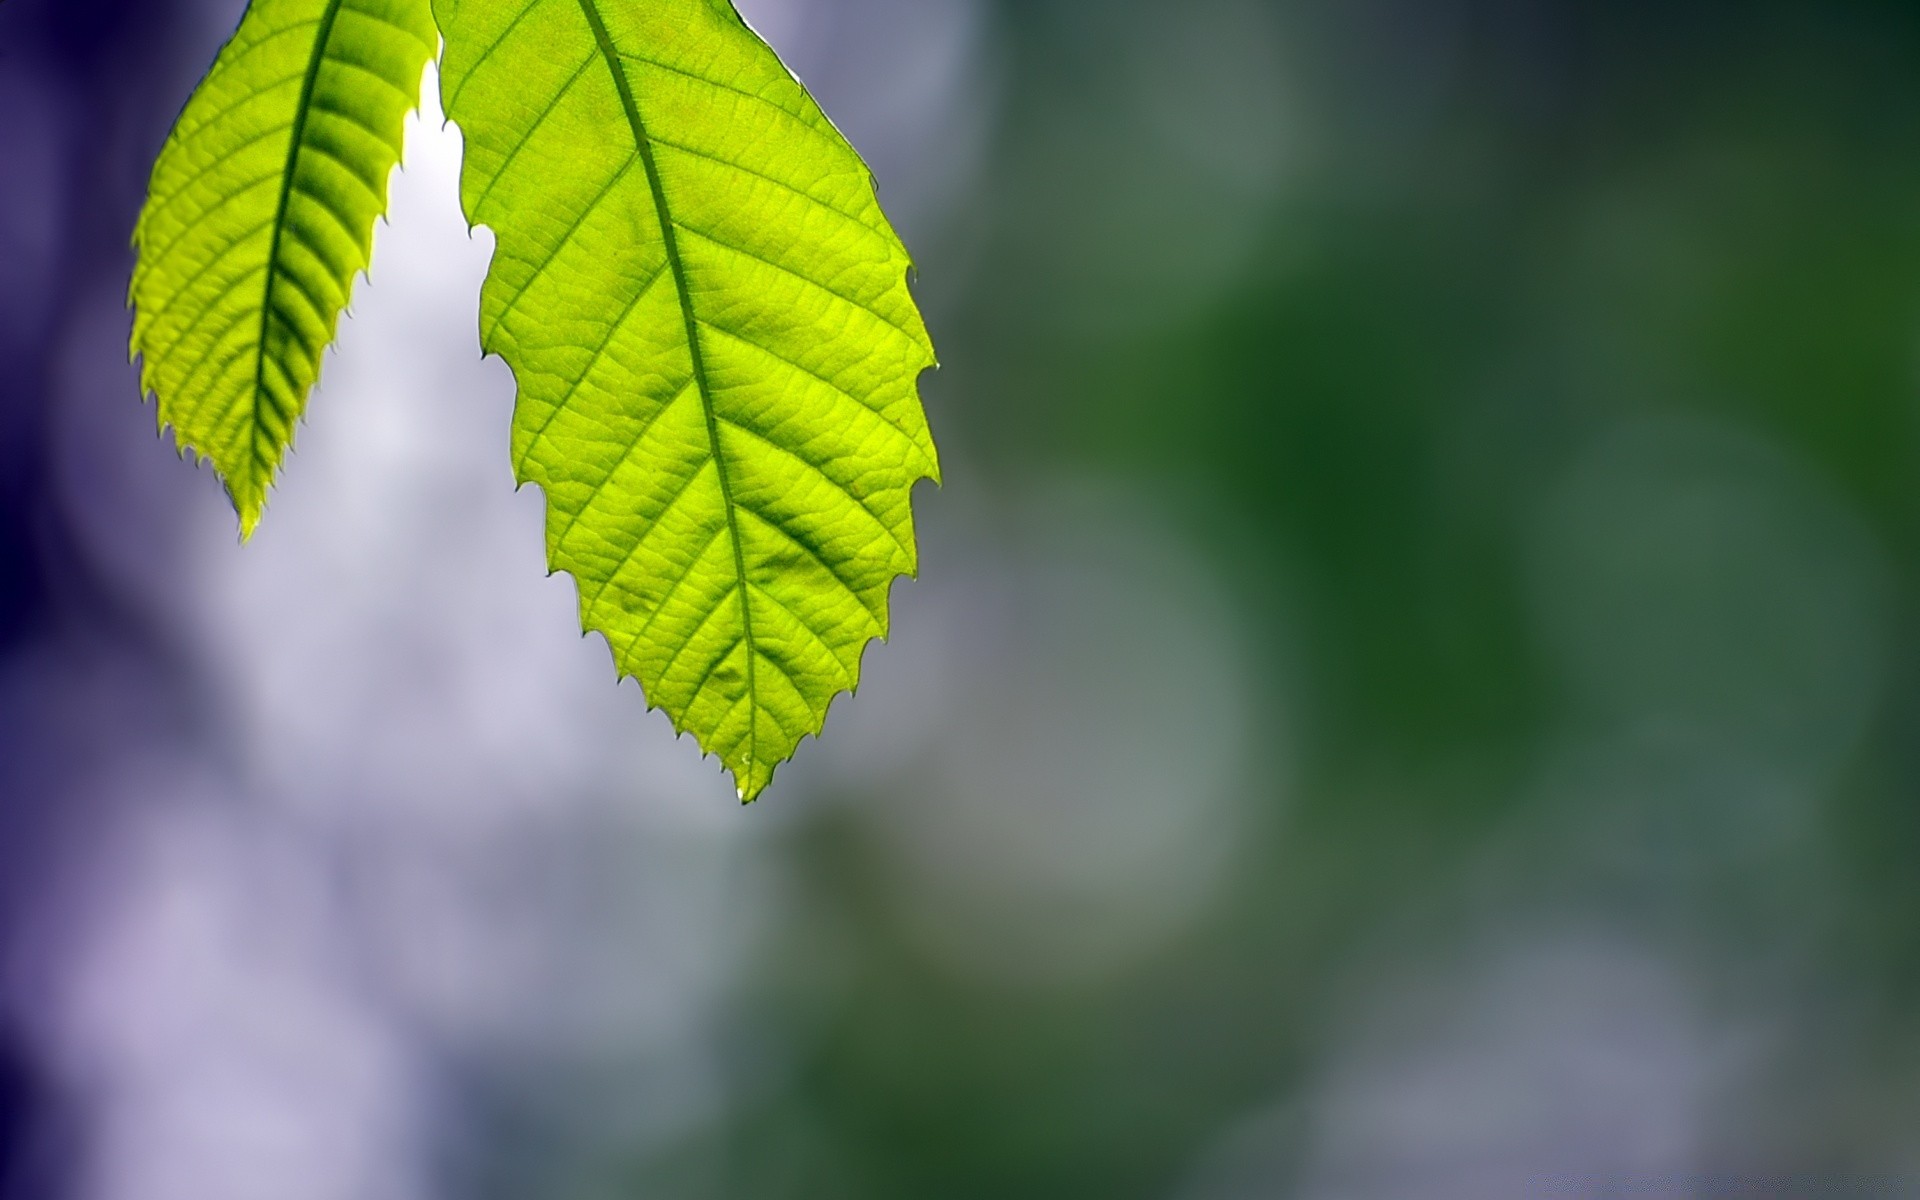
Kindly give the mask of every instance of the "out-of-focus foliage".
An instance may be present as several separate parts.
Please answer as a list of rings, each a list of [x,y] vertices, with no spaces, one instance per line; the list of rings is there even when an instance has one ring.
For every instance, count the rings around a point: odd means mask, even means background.
[[[181,449],[209,457],[226,482],[246,536],[253,533],[358,273],[369,264],[375,219],[385,210],[389,175],[400,157],[402,120],[415,104],[422,71],[438,40],[427,0],[257,0],[189,102],[158,160],[134,239],[139,256],[129,294],[137,312],[131,350],[143,359],[142,386],[156,396],[161,426],[172,426]]]
[[[435,7],[447,40],[444,108],[465,134],[464,209],[500,239],[482,301],[483,346],[513,366],[520,385],[512,438],[516,477],[545,491],[549,562],[579,580],[582,623],[607,635],[618,667],[735,775],[742,799],[756,798],[804,736],[819,732],[833,697],[856,686],[865,645],[885,633],[891,581],[916,569],[910,489],[939,470],[916,384],[933,350],[906,284],[909,257],[879,208],[866,166],[773,53],[724,1],[686,0],[609,4],[597,0],[443,1]]]

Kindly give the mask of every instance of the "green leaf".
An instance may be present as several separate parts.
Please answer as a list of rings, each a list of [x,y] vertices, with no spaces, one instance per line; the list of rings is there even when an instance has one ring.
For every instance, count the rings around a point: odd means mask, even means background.
[[[388,177],[400,157],[404,116],[416,103],[423,69],[438,43],[428,0],[253,0],[237,31],[187,105],[159,157],[134,237],[138,258],[129,296],[136,310],[131,350],[143,358],[142,387],[156,396],[160,425],[173,427],[181,447],[211,459],[233,498],[245,537],[254,529],[357,274],[368,265],[375,219],[385,210]]]
[[[649,699],[734,773],[742,799],[754,799],[804,736],[820,731],[831,699],[856,685],[864,646],[886,632],[890,582],[916,569],[910,488],[939,470],[916,387],[934,354],[906,284],[910,258],[878,208],[869,171],[801,86],[724,0],[434,0],[445,43],[444,107],[467,139],[462,198],[469,221],[493,228],[498,245],[482,298],[482,346],[506,359],[520,384],[511,443],[517,477],[545,490],[549,563],[577,578],[584,627],[605,633],[621,672],[639,677]]]

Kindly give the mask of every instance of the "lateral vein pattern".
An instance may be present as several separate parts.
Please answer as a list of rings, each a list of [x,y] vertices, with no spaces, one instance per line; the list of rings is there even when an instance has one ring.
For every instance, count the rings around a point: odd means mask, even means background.
[[[142,387],[156,397],[159,423],[173,429],[181,449],[210,459],[228,487],[246,536],[255,528],[358,273],[368,266],[375,220],[386,209],[388,177],[401,156],[403,120],[416,101],[421,74],[438,41],[428,0],[253,0],[238,29],[186,106],[158,159],[134,237],[138,258],[128,298],[136,309],[131,350],[142,358]]]
[[[934,352],[907,287],[908,255],[879,208],[868,169],[774,54],[723,0],[434,0],[445,44],[442,84],[448,113],[467,139],[462,194],[469,221],[492,228],[497,247],[480,306],[483,348],[505,358],[520,385],[511,438],[517,477],[545,491],[549,564],[578,580],[583,627],[606,634],[620,672],[638,677],[649,698],[733,773],[743,800],[757,797],[803,737],[819,732],[833,697],[857,684],[864,646],[886,633],[891,581],[917,569],[910,490],[939,467],[916,387]]]

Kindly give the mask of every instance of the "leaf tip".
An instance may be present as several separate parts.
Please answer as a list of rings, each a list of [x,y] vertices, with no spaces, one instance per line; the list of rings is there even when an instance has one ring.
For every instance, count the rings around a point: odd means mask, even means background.
[[[737,798],[743,807],[752,805],[759,799],[771,781],[771,772],[767,773],[765,777],[758,777],[757,773],[749,771],[748,782],[742,783],[737,773],[735,777]]]
[[[240,480],[229,479],[228,492],[238,517],[240,544],[246,545],[255,534],[263,518],[266,499],[264,487],[257,488],[249,486],[244,492],[235,488],[234,484]],[[219,463],[214,462],[215,470],[219,471]]]

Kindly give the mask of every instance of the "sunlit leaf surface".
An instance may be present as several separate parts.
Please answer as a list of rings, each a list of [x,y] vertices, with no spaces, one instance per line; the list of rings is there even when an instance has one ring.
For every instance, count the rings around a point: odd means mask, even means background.
[[[755,798],[804,736],[820,731],[831,699],[856,684],[865,645],[886,632],[890,582],[917,567],[909,491],[939,468],[916,388],[934,353],[907,287],[908,255],[881,212],[867,168],[776,57],[724,0],[436,0],[445,45],[443,104],[467,139],[462,198],[469,219],[494,230],[498,246],[482,299],[482,344],[511,365],[520,384],[511,445],[517,476],[546,492],[549,562],[577,578],[584,626],[605,633],[621,671],[638,677],[650,699],[734,773],[742,798]]]
[[[142,386],[157,397],[160,423],[172,426],[181,447],[211,458],[233,497],[244,535],[253,531],[357,274],[368,264],[374,221],[385,209],[388,178],[401,153],[403,118],[417,100],[421,74],[437,43],[428,0],[254,0],[235,34],[189,102],[158,159],[134,239],[139,254],[130,294],[136,310],[132,350],[143,357]]]

